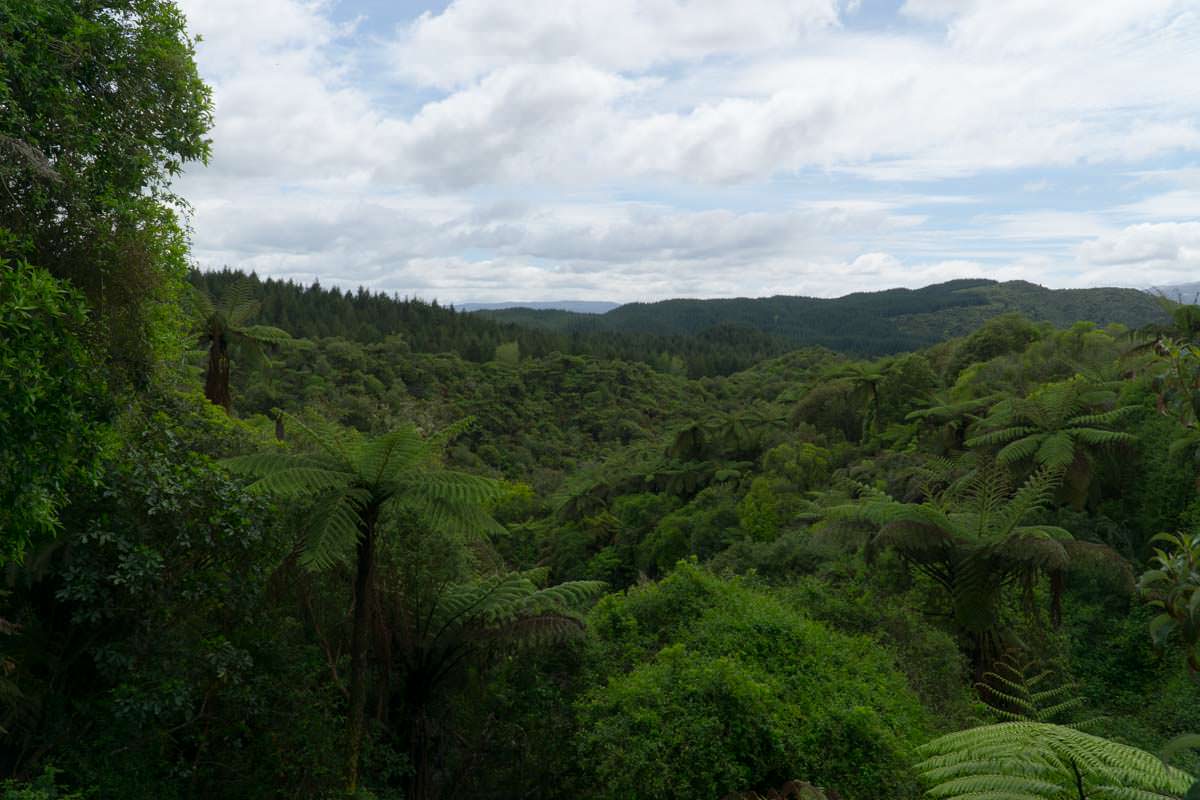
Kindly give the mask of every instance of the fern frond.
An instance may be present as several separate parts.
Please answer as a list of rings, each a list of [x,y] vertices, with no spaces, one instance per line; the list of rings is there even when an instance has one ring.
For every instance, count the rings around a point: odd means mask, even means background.
[[[1044,434],[1033,433],[1011,442],[998,451],[995,456],[997,462],[1006,466],[1018,463],[1032,457],[1038,450]]]
[[[217,308],[227,319],[231,327],[237,327],[258,313],[262,304],[256,300],[254,283],[248,278],[244,278],[231,284],[222,295]]]
[[[328,569],[335,564],[347,562],[354,552],[361,534],[360,513],[366,498],[362,492],[350,488],[324,496],[317,504],[303,531],[304,543],[298,561],[305,569],[316,571]]]
[[[1004,444],[1035,433],[1039,430],[1031,425],[1008,427],[991,431],[970,437],[965,440],[965,444],[969,447],[988,447],[1000,444]]]
[[[397,477],[405,471],[425,466],[436,451],[427,440],[422,439],[414,427],[406,426],[379,436],[364,440],[357,445],[353,454],[356,470],[367,482],[379,485]]]
[[[1076,453],[1075,443],[1072,433],[1064,430],[1045,436],[1042,440],[1034,456],[1037,462],[1052,470],[1064,471],[1075,461]]]
[[[925,758],[916,768],[930,786],[929,795],[949,800],[1009,797],[1038,800],[1084,796],[1098,798],[1181,798],[1194,781],[1190,775],[1167,766],[1151,754],[1064,726],[1032,722],[1007,722],[965,730],[936,739],[918,750]]]
[[[1111,425],[1140,410],[1137,406],[1122,406],[1111,410],[1103,412],[1076,416],[1067,421],[1068,425],[1075,426]]]
[[[286,344],[294,341],[289,333],[281,329],[270,326],[257,325],[242,328],[237,331],[238,335],[259,344]]]
[[[285,454],[268,452],[226,459],[219,463],[231,471],[258,478],[250,486],[250,490],[290,497],[300,497],[344,488],[352,482],[353,474],[336,470],[311,460]]]
[[[1035,511],[1040,510],[1050,501],[1061,479],[1062,474],[1060,470],[1042,467],[1026,480],[1003,509],[1003,513],[999,515],[995,529],[998,534],[1006,536],[1010,533]]]
[[[1131,444],[1137,441],[1136,437],[1129,433],[1109,431],[1100,429],[1082,427],[1069,429],[1074,437],[1085,444],[1096,446],[1107,446],[1119,444]]]
[[[353,475],[318,467],[294,466],[266,474],[250,485],[250,490],[290,497],[298,497],[311,496],[330,491],[342,490],[349,486],[353,480]]]
[[[328,458],[339,464],[344,465],[347,471],[353,471],[353,459],[342,441],[343,434],[324,420],[314,420],[310,423],[306,422],[295,415],[283,411],[282,416],[286,421],[289,430],[299,431],[301,438],[317,448]]]

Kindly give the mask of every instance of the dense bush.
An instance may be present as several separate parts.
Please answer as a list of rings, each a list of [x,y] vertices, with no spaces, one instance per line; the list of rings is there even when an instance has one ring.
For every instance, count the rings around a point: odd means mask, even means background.
[[[72,479],[86,481],[94,474],[99,448],[98,416],[105,405],[95,364],[86,346],[86,308],[79,294],[47,272],[20,261],[13,263],[0,256],[0,562],[20,557],[33,536],[53,532],[58,525],[58,513]],[[0,245],[6,231],[0,228]]]
[[[740,582],[722,580],[686,562],[660,582],[606,598],[590,615],[596,685],[578,703],[580,759],[594,775],[592,794],[605,798],[652,797],[674,798],[715,797],[731,791],[770,787],[800,775],[854,798],[916,796],[908,764],[911,747],[925,737],[929,721],[885,651],[867,639],[837,633]]]

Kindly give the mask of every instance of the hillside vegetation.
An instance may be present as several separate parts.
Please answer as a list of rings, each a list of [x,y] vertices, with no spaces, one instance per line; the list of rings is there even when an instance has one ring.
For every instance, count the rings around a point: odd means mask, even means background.
[[[0,800],[267,798],[630,800],[1195,799],[1200,784],[1200,306],[1165,303],[1113,322],[1122,292],[1050,292],[1026,285],[969,281],[811,303],[811,319],[756,327],[772,301],[673,301],[652,312],[687,330],[552,332],[459,313],[436,304],[267,281],[231,272],[192,274],[169,176],[208,155],[211,97],[197,76],[183,20],[172,2],[9,4],[0,22],[0,148],[7,203],[0,212]],[[812,329],[856,346],[795,345],[783,333]]]
[[[1135,328],[1163,319],[1163,311],[1153,297],[1137,290],[1116,288],[1053,290],[1022,281],[999,282],[973,279],[951,281],[914,290],[899,289],[853,294],[834,299],[782,296],[754,299],[675,300],[627,304],[601,315],[584,315],[561,311],[518,309],[478,312],[496,320],[562,332],[634,332],[660,335],[699,334],[723,324],[751,329],[801,345],[813,345],[861,356],[878,356],[913,350],[969,333],[990,318],[1017,311],[1032,320],[1062,326],[1084,319],[1103,325],[1118,323]]]

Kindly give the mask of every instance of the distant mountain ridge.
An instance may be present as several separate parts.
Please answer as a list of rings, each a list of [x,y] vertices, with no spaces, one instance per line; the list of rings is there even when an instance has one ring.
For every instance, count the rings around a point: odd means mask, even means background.
[[[522,301],[494,302],[487,303],[481,302],[462,303],[455,306],[458,310],[470,312],[481,311],[493,311],[509,309],[524,308],[536,310],[557,310],[589,314],[602,314],[621,306],[617,302],[602,301],[562,300],[560,301],[540,301],[526,302]]]
[[[1119,323],[1135,328],[1164,318],[1165,313],[1152,294],[1129,288],[1053,289],[1023,281],[999,282],[987,279],[960,279],[916,289],[891,289],[875,292],[860,292],[833,299],[792,296],[698,300],[682,299],[626,304],[602,314],[580,314],[562,310],[542,311],[526,308],[476,312],[499,321],[567,333],[604,331],[648,333],[662,335],[696,335],[717,327],[748,328],[801,345],[818,345],[857,355],[880,355],[916,349],[971,332],[989,318],[1012,312],[1062,327],[1084,319],[1102,325]]]

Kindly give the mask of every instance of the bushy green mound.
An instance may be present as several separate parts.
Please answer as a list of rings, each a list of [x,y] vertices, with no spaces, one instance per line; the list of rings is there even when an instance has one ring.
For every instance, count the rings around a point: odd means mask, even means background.
[[[928,719],[887,653],[870,639],[840,634],[787,608],[764,592],[739,581],[724,581],[692,564],[682,563],[665,580],[605,598],[589,617],[596,670],[593,688],[578,702],[580,761],[592,769],[597,798],[678,798],[719,797],[729,792],[768,787],[798,776],[838,790],[845,798],[908,797],[917,793],[910,767],[912,746],[927,739]]]

